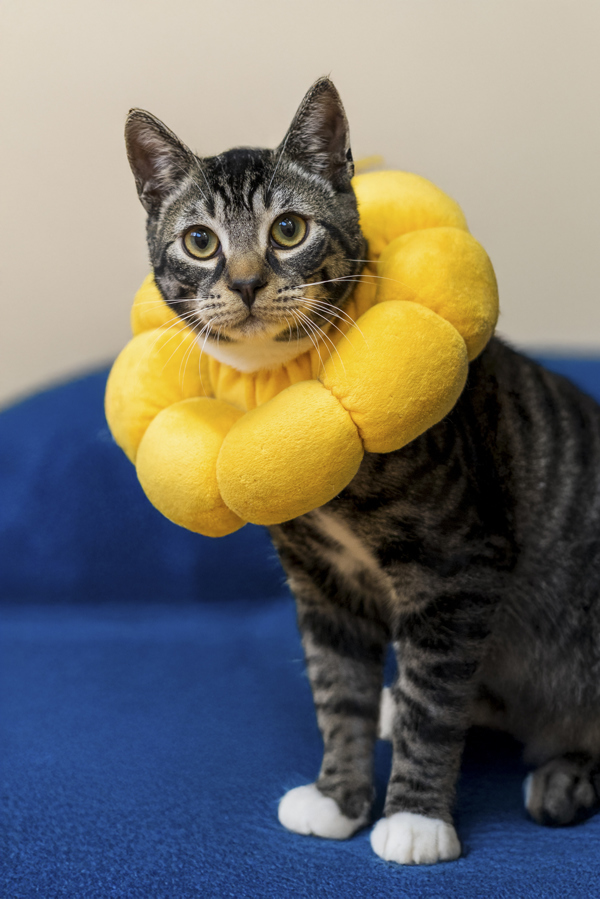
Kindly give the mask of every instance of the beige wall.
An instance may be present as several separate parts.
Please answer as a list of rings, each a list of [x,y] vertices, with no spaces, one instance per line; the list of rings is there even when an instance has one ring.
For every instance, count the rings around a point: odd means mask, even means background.
[[[490,253],[499,278],[503,311],[500,330],[520,345],[600,351],[600,305],[597,285],[600,229],[600,2],[594,0],[289,0],[102,0],[5,0],[1,6],[2,134],[1,147],[0,400],[112,359],[128,338],[128,313],[133,293],[146,271],[143,219],[123,150],[122,125],[129,106],[151,109],[199,153],[217,152],[235,144],[274,145],[280,140],[303,93],[317,76],[329,72],[342,93],[351,123],[355,157],[381,152],[388,166],[417,171],[433,180],[461,202],[473,231]]]

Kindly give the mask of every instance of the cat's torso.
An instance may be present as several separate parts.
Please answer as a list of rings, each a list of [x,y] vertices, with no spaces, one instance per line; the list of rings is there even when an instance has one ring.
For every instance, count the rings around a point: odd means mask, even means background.
[[[408,610],[419,607],[419,593],[435,583],[445,589],[470,571],[483,592],[488,577],[494,606],[485,653],[476,675],[480,686],[473,710],[473,721],[505,728],[529,744],[531,758],[545,759],[561,751],[598,747],[600,734],[600,406],[568,382],[495,340],[471,366],[468,384],[458,404],[444,420],[398,452],[383,455],[367,454],[355,480],[337,497],[321,509],[270,530],[292,582],[301,577],[311,578],[330,601],[382,622],[391,638]]]

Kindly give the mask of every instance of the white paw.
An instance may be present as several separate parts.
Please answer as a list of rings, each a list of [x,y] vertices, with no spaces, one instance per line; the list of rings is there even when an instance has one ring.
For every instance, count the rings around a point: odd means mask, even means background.
[[[433,864],[439,861],[453,860],[459,857],[461,848],[456,832],[453,826],[440,820],[408,812],[399,812],[377,822],[371,834],[371,845],[375,853],[386,861],[392,861],[402,864]]]
[[[384,687],[381,694],[378,730],[378,735],[380,739],[392,741],[393,724],[396,711],[396,707],[389,687]]]
[[[355,819],[351,819],[342,814],[335,800],[322,794],[314,783],[295,788],[286,793],[279,803],[278,814],[280,823],[289,830],[306,835],[310,834],[331,839],[346,839],[367,823],[367,816]]]

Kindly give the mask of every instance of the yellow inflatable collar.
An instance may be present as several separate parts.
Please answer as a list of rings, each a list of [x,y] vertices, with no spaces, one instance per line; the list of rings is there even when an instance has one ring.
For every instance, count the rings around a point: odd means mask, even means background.
[[[354,178],[362,230],[368,242],[370,262],[346,310],[348,318],[330,330],[330,341],[274,370],[243,373],[203,353],[195,336],[163,301],[150,274],[136,296],[132,312],[133,337],[114,363],[106,388],[106,416],[115,439],[136,466],[138,477],[150,501],[171,521],[207,536],[223,536],[250,522],[269,525],[286,521],[325,504],[340,492],[356,474],[365,451],[383,453],[399,449],[444,417],[457,401],[466,380],[468,362],[480,353],[493,333],[498,313],[497,282],[487,254],[470,234],[459,206],[429,181],[404,172],[375,172]]]

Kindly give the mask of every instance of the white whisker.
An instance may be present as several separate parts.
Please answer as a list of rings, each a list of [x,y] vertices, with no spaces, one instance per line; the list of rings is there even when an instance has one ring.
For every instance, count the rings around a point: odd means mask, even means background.
[[[187,364],[192,353],[193,349],[196,344],[196,340],[193,340],[190,344],[190,346],[184,354],[180,363],[179,372],[179,380],[180,388],[183,392],[183,386],[185,378],[185,373],[187,368]],[[182,375],[182,364],[183,366],[183,378]]]
[[[323,312],[319,310],[318,304],[310,300],[310,298],[303,298],[305,302],[309,304],[314,308],[317,313],[321,315],[325,318],[329,315],[335,315],[335,313],[328,312],[328,313]],[[329,325],[337,330],[350,344],[352,347],[352,343],[351,341],[345,332],[340,329],[334,322],[328,321]],[[341,316],[336,316],[339,318]],[[343,321],[345,319],[340,319]]]
[[[171,354],[164,364],[161,373],[163,372],[173,357],[178,351],[185,340],[189,335],[190,332],[193,336],[193,332],[188,328],[179,332],[175,332],[163,346],[163,349],[173,338],[177,333],[181,333],[182,339],[180,343]]]
[[[329,337],[324,330],[303,313],[300,313],[303,317],[311,326],[314,330],[318,341],[323,343],[323,345],[327,350],[330,359],[333,359],[332,348],[339,356],[339,352],[333,341]],[[324,343],[326,339],[328,342]],[[322,341],[320,335],[322,335]]]
[[[135,302],[135,306],[149,305],[154,306],[165,306],[169,307],[170,305],[184,303],[192,302],[199,299],[207,299],[207,297],[203,298],[193,297],[194,298],[170,300],[167,304],[167,302],[163,300],[137,301]]]
[[[204,330],[208,327],[209,329],[206,336],[200,352],[198,363],[198,371],[203,392],[206,396],[206,389],[203,382],[201,363],[202,355],[206,341],[210,332],[210,327],[212,323],[212,320],[205,324],[197,336],[196,341],[196,346]]]
[[[331,359],[333,360],[331,350],[328,344],[329,344],[337,354],[345,373],[345,367],[342,358],[336,345],[326,332],[321,328],[300,310],[293,310],[298,313],[311,327],[315,329],[317,334],[322,334],[324,339],[328,341],[328,343],[324,344],[327,348]]]
[[[300,326],[301,324],[303,330],[310,340],[320,360],[321,369],[324,365],[323,360],[320,353],[316,336],[313,330],[309,331],[304,322],[300,321]],[[291,310],[292,314],[297,313],[302,316],[302,313],[298,310]],[[311,322],[307,318],[307,322]]]
[[[342,322],[351,326],[357,326],[356,321],[343,309],[327,302],[318,297],[311,297],[301,296],[295,298],[310,302],[316,307],[321,310],[325,310],[324,317],[331,315],[337,318]]]
[[[356,321],[344,310],[338,307],[328,303],[319,298],[314,298],[301,296],[294,298],[311,302],[316,308],[318,312],[326,318],[329,315],[333,315],[338,318],[343,322],[356,328],[362,337],[368,348],[368,342],[362,330]],[[324,313],[320,311],[324,306],[327,311]],[[335,326],[333,322],[330,322],[331,325]],[[346,317],[344,319],[342,315]]]
[[[207,324],[208,329],[205,336],[204,341],[201,348],[199,360],[199,365],[200,367],[201,360],[207,340],[210,334],[212,328],[212,324],[213,320],[210,320]],[[201,369],[200,372],[201,375]]]
[[[318,282],[311,282],[306,284],[296,285],[289,288],[291,290],[298,289],[330,283],[361,283],[365,277],[380,280],[387,280],[399,285],[412,292],[419,300],[419,295],[412,287],[401,280],[385,276],[381,276],[370,272],[363,272],[358,281],[355,276],[350,275],[346,276],[342,276]]]
[[[164,334],[168,333],[168,331],[177,326],[181,325],[182,321],[180,317],[176,317],[174,321],[167,325],[163,325],[156,329],[159,333],[155,337],[152,343],[143,355],[138,361],[136,368],[136,374],[142,361],[149,358],[153,353],[158,342]],[[175,331],[162,347],[166,346],[175,335],[180,332]]]
[[[187,335],[184,330],[175,331],[167,343],[171,341],[174,337],[179,336],[180,340],[173,351],[169,357],[164,363],[161,370],[161,376],[170,361],[173,357],[178,351],[181,347],[185,341]]]
[[[184,340],[187,335],[186,332],[193,334],[193,330],[189,326],[189,322],[193,323],[196,318],[195,313],[191,312],[179,317],[174,322],[161,332],[165,333],[177,324],[183,324],[183,327],[181,331],[174,331],[167,341],[162,345],[161,349],[164,349],[178,333],[182,334]],[[168,360],[164,363],[162,371],[163,371],[175,354],[181,345],[181,342],[171,354]],[[153,343],[151,349],[152,352],[161,335],[159,334]]]
[[[361,276],[349,275],[345,276],[341,276],[336,278],[290,286],[290,290],[300,289],[325,284],[337,282],[356,283],[361,283]]]
[[[300,296],[295,299],[309,300],[314,303],[318,303],[320,307],[329,310],[328,314],[334,315],[349,325],[357,326],[356,321],[343,308],[330,303],[321,297],[312,297]]]
[[[288,342],[291,342],[293,338],[291,328],[291,326],[288,318],[284,315],[285,320],[288,325],[289,334],[289,338]]]

